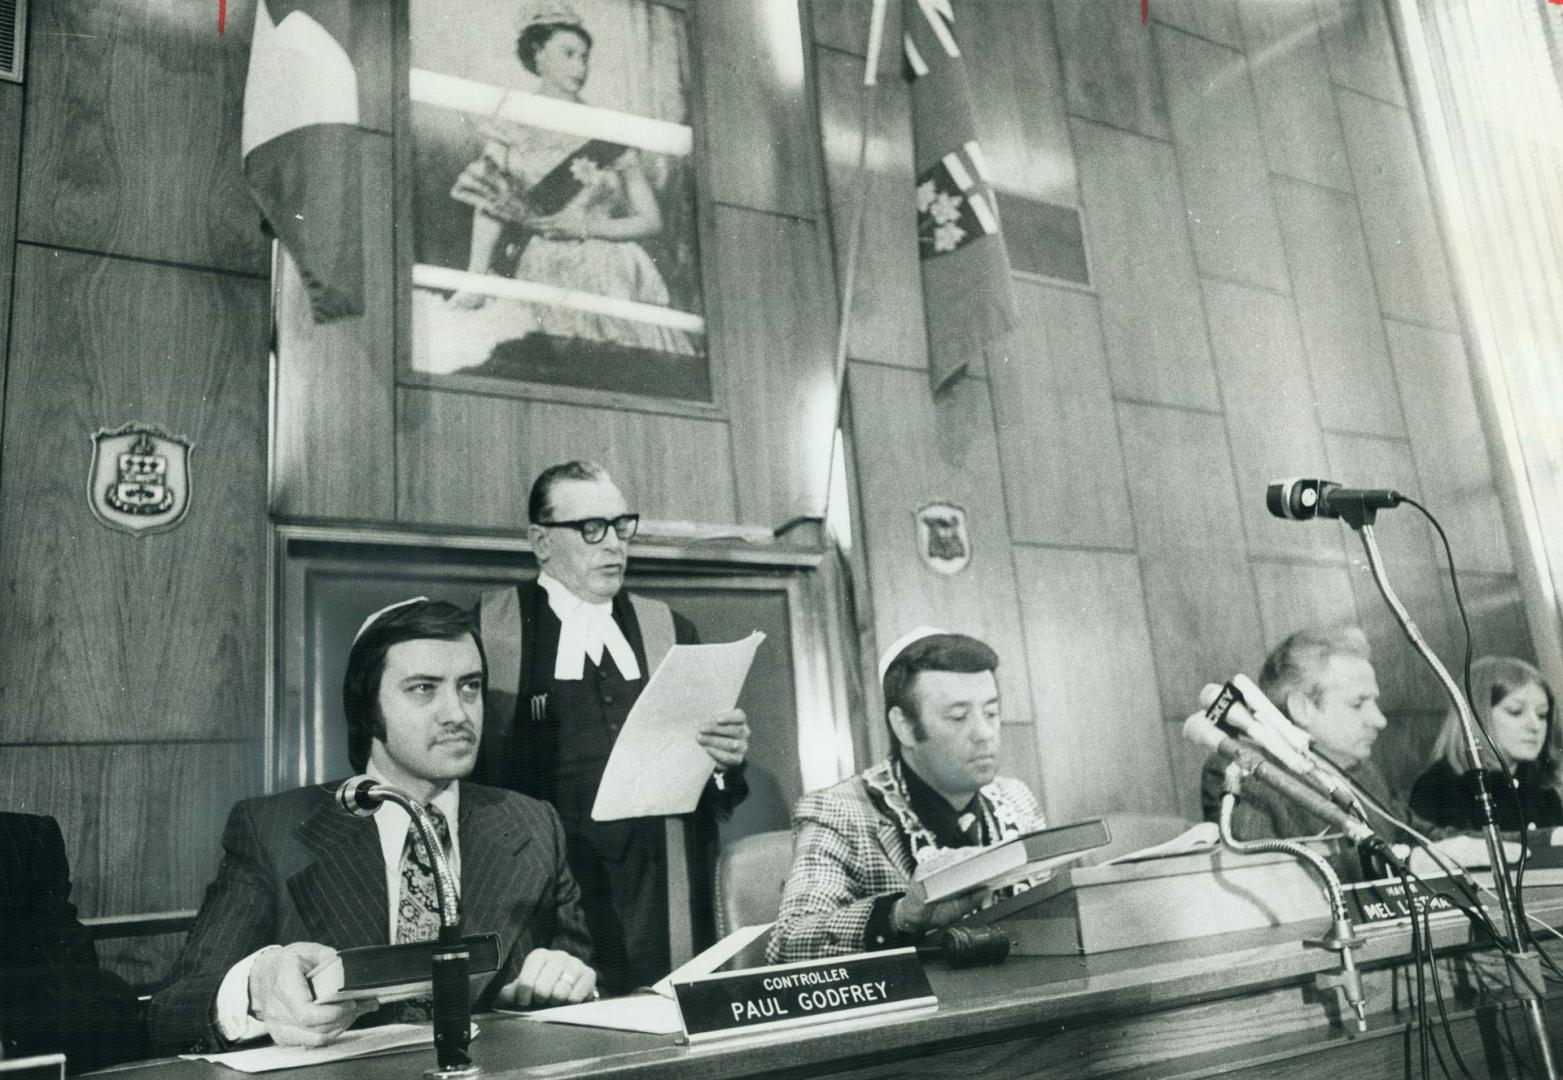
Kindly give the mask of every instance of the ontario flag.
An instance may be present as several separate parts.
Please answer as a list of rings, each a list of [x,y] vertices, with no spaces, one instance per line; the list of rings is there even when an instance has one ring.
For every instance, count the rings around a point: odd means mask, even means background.
[[[258,0],[245,91],[241,141],[246,181],[268,225],[294,260],[307,287],[315,320],[323,321],[362,313],[364,277],[359,144],[359,104],[356,71],[344,43],[352,43],[351,0]]]
[[[1008,256],[1000,230],[992,183],[976,135],[972,100],[962,58],[953,33],[954,16],[950,0],[903,0],[904,67],[910,80],[919,249],[932,387],[937,393],[994,343],[1009,333],[1016,317]]]

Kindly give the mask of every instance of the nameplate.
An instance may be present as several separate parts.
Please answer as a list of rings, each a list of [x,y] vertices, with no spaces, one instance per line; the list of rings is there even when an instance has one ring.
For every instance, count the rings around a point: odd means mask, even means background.
[[[936,1007],[937,1003],[915,949],[908,948],[715,974],[673,984],[688,1039],[692,1042],[745,1033],[837,1021],[847,1018],[894,1011]]]
[[[1426,912],[1435,917],[1445,914],[1461,914],[1448,897],[1435,894],[1419,881],[1412,879],[1409,899],[1404,884],[1397,878],[1388,878],[1377,881],[1347,884],[1343,888],[1354,924],[1359,927],[1390,924],[1409,920],[1413,902],[1419,915]],[[1451,890],[1457,887],[1442,876],[1429,881],[1435,888],[1447,883]]]

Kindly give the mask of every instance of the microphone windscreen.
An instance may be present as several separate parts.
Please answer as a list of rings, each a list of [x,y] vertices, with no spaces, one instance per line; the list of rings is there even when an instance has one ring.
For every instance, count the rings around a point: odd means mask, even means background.
[[[1209,683],[1202,688],[1199,695],[1199,702],[1201,709],[1208,709],[1220,695],[1223,689],[1222,684]]]
[[[1184,723],[1182,733],[1186,740],[1213,752],[1218,750],[1221,742],[1225,737],[1203,712],[1197,712],[1188,717]]]

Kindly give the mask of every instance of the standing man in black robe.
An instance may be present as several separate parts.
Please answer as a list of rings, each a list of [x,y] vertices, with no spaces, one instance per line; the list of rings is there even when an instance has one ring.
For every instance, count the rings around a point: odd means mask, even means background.
[[[670,969],[668,861],[663,818],[594,822],[590,813],[615,740],[652,671],[673,644],[698,643],[695,626],[664,603],[622,591],[629,542],[639,520],[602,466],[574,460],[547,469],[538,476],[529,495],[527,532],[540,568],[539,578],[485,594],[480,605],[481,632],[490,670],[483,736],[475,778],[553,802],[564,823],[570,868],[579,884],[604,990],[615,994],[653,983]],[[674,865],[686,860],[690,870],[695,941],[711,935],[711,877],[716,841],[715,824],[748,794],[743,772],[750,731],[743,710],[713,711],[702,721],[696,738],[717,765],[695,813],[686,819],[686,852],[672,852]]]

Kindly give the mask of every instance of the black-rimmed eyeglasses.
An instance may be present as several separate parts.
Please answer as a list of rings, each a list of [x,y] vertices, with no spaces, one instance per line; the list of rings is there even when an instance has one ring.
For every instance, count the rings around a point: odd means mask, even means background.
[[[538,522],[541,526],[568,528],[578,532],[587,544],[595,544],[603,542],[610,524],[620,541],[628,541],[636,534],[639,522],[639,513],[622,514],[612,519],[597,517],[570,520]]]

